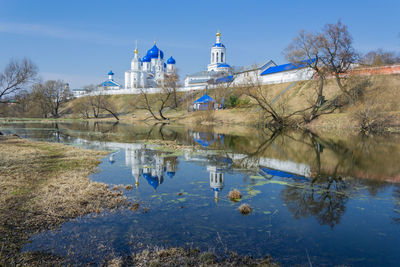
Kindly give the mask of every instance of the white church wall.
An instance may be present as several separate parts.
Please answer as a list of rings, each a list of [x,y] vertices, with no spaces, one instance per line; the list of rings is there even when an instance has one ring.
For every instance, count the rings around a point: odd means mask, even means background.
[[[248,83],[250,81],[256,81],[259,75],[259,71],[257,68],[256,70],[248,71],[237,74],[234,75],[234,79],[233,84],[235,85],[239,85]]]
[[[269,74],[260,76],[260,82],[263,84],[272,84],[290,82],[305,80],[310,80],[313,76],[314,72],[309,68],[302,68],[304,69],[299,69],[295,70],[285,71],[277,73]]]

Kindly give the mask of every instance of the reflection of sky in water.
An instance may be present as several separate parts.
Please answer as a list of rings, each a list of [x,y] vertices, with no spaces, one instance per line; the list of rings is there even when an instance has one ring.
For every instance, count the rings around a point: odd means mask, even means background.
[[[110,253],[117,255],[125,255],[149,245],[198,247],[222,253],[228,250],[259,257],[269,254],[285,265],[299,264],[308,265],[307,252],[314,266],[342,264],[364,266],[395,266],[399,262],[400,228],[396,220],[400,207],[400,186],[387,184],[377,189],[361,180],[335,177],[309,178],[312,172],[310,164],[271,157],[250,157],[246,154],[223,150],[215,151],[210,146],[227,140],[225,135],[189,133],[191,140],[202,139],[207,150],[163,151],[159,146],[131,143],[89,141],[64,136],[62,141],[85,147],[107,149],[114,152],[105,158],[100,166],[101,172],[92,175],[93,180],[115,185],[134,185],[133,191],[125,191],[127,197],[141,203],[138,212],[128,210],[104,213],[97,216],[89,215],[65,223],[58,230],[42,233],[32,238],[32,243],[25,246],[24,250],[43,250],[64,256],[69,255],[72,263],[81,261],[88,262],[97,262]],[[235,188],[243,193],[243,201],[236,203],[230,202],[227,197],[228,191]],[[253,211],[250,216],[242,216],[237,209],[242,202],[252,205]],[[281,151],[282,147],[276,146],[275,151]],[[25,129],[27,137],[32,132]],[[47,135],[48,140],[55,135]],[[144,208],[150,209],[144,214]]]

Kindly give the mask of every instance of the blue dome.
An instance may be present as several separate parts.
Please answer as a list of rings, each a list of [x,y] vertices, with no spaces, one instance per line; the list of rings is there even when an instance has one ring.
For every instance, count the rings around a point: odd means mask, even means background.
[[[229,64],[221,63],[219,64],[218,64],[217,68],[231,68],[231,66]]]
[[[212,46],[215,47],[226,47],[221,43],[216,43]]]
[[[176,64],[176,61],[175,60],[172,56],[167,60],[167,64]]]
[[[162,60],[164,55],[163,53],[164,52],[160,50],[156,45],[155,43],[154,45],[149,51],[148,49],[147,56],[149,56],[151,58],[158,58],[158,55],[160,51],[160,56]]]
[[[175,176],[175,172],[167,172],[167,174],[171,179]]]
[[[141,61],[144,62],[150,62],[151,60],[151,58],[147,55],[145,55],[142,59]]]
[[[108,74],[109,75],[114,75],[114,74],[111,69]]]

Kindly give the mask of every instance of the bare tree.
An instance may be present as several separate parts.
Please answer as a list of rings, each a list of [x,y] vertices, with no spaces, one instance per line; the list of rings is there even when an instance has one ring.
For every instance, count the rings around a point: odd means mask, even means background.
[[[35,99],[39,102],[42,107],[43,114],[50,113],[54,118],[58,118],[60,115],[60,108],[73,96],[68,86],[65,82],[58,80],[57,81],[53,80],[49,80],[44,83],[40,83],[33,86],[33,94]]]
[[[37,75],[37,67],[29,60],[26,58],[20,61],[16,60],[11,60],[0,75],[0,103],[4,103],[8,101],[1,100],[6,96],[14,95],[21,91],[25,86],[34,81]]]
[[[88,119],[90,118],[90,114],[91,106],[88,97],[82,97],[77,99],[73,102],[73,106],[72,108],[75,113],[79,113],[82,117]]]
[[[168,108],[175,108],[178,106],[177,95],[177,89],[178,75],[165,75],[164,81],[160,84],[161,90],[156,93],[150,94],[145,91],[147,89],[141,89],[141,95],[143,98],[143,102],[139,104],[138,108],[148,110],[151,116],[158,121],[169,120],[164,113]]]
[[[352,38],[345,25],[339,21],[335,24],[326,24],[321,33],[307,33],[301,30],[298,35],[284,51],[286,58],[295,65],[307,67],[314,71],[314,78],[318,78],[318,84],[316,89],[316,93],[309,102],[310,106],[303,115],[304,121],[309,122],[323,114],[331,113],[338,107],[333,100],[323,111],[321,107],[324,103],[323,90],[327,75],[334,75],[340,89],[349,99],[354,100],[352,94],[345,87],[342,81],[346,73],[358,59],[358,55],[355,51],[352,45]]]
[[[378,50],[371,51],[366,54],[360,59],[360,63],[365,65],[376,66],[391,65],[400,63],[400,54],[393,51],[386,51],[382,49],[376,49]]]
[[[171,108],[177,109],[175,108],[177,108],[179,104],[178,101],[177,90],[179,86],[179,77],[177,73],[173,73],[175,74],[166,75],[164,80],[163,87],[168,88],[170,88],[166,90],[170,90],[172,93],[172,103]]]
[[[335,24],[326,24],[324,27],[322,32],[319,36],[319,41],[321,53],[321,60],[326,69],[335,76],[338,85],[341,91],[350,97],[350,94],[341,81],[342,77],[341,76],[346,73],[353,64],[357,62],[358,58],[358,55],[352,45],[352,37],[348,30],[346,25],[342,24],[340,20]]]
[[[117,120],[119,120],[119,118],[116,111],[116,108],[110,100],[109,102],[109,98],[107,96],[101,95],[97,95],[99,96],[96,96],[99,100],[95,102],[98,106],[96,107],[98,108],[109,113]]]
[[[322,57],[321,46],[321,35],[314,33],[308,33],[302,30],[298,34],[284,51],[285,56],[287,60],[298,66],[303,66],[308,68],[314,71],[313,78],[318,80],[316,91],[316,95],[310,103],[311,105],[309,109],[307,109],[308,113],[304,113],[303,117],[306,122],[310,122],[311,121],[319,116],[318,112],[321,105],[323,101],[323,90],[325,82],[326,76],[326,68],[323,66],[321,58]]]
[[[289,112],[286,108],[282,108],[287,106],[286,103],[281,103],[273,104],[273,95],[267,90],[262,86],[261,82],[257,79],[249,79],[246,85],[241,88],[245,94],[255,101],[263,113],[264,117],[265,126],[275,128],[281,128],[285,126],[289,126],[292,124],[291,117],[304,111],[304,110]]]
[[[99,118],[101,111],[105,111],[109,113],[117,120],[119,120],[118,114],[116,110],[117,110],[113,103],[109,99],[109,97],[105,95],[100,91],[95,91],[96,85],[89,85],[84,87],[88,94],[89,95],[78,100],[74,106],[74,110],[80,113],[86,118],[90,118],[89,114],[91,110],[94,118]]]

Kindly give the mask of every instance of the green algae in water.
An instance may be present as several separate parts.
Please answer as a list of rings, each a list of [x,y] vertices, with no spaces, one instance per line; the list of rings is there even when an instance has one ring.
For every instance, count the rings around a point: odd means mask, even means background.
[[[256,190],[252,189],[253,190],[248,190],[248,195],[253,196],[255,196],[261,193],[261,191],[260,190]]]
[[[253,175],[249,177],[252,179],[260,179],[264,180],[266,178],[263,176]]]
[[[258,182],[253,185],[255,186],[262,186],[269,183],[269,181],[256,181]]]

